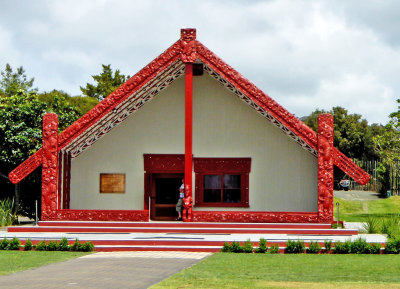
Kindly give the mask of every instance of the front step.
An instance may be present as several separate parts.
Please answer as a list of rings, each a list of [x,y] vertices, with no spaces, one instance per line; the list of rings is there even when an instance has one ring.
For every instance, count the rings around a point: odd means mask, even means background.
[[[358,230],[340,229],[342,230],[330,229],[310,229],[274,228],[238,228],[240,229],[232,228],[186,228],[181,226],[175,227],[166,227],[162,228],[156,227],[71,227],[29,226],[20,226],[18,227],[9,227],[7,232],[47,232],[70,233],[107,233],[111,234],[122,233],[169,233],[192,234],[288,234],[311,235],[354,235],[358,234]]]
[[[83,242],[90,241],[94,243],[96,251],[176,251],[219,252],[225,242],[238,241],[242,243],[249,238],[256,247],[260,238],[266,239],[269,245],[278,244],[283,251],[288,239],[296,240],[300,239],[305,241],[306,246],[312,241],[318,241],[323,248],[323,240],[343,240],[357,236],[357,230],[337,229],[331,229],[329,224],[314,224],[240,223],[194,223],[172,222],[104,222],[70,221],[46,221],[39,223],[39,226],[20,226],[8,227],[7,238],[18,237],[23,244],[29,237],[34,245],[42,240],[59,240],[66,236],[71,244],[77,238]]]

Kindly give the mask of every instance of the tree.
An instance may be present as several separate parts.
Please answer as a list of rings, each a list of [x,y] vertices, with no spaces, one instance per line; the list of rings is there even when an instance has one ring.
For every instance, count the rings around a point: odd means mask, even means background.
[[[22,66],[18,68],[15,73],[11,66],[7,63],[4,71],[1,72],[0,91],[0,96],[11,96],[17,94],[19,90],[30,92],[34,92],[38,89],[32,89],[34,78],[28,79]]]
[[[378,176],[382,184],[381,193],[384,193],[391,188],[390,180],[392,175],[399,175],[400,170],[399,166],[400,162],[400,105],[399,106],[397,111],[390,114],[390,118],[389,122],[383,129],[383,133],[374,136],[373,139],[374,147],[381,160],[381,162],[378,168]],[[396,102],[400,104],[400,98]]]
[[[38,99],[42,102],[46,102],[47,106],[51,108],[55,106],[60,106],[60,103],[56,105],[56,102],[60,102],[61,99],[64,103],[65,109],[68,107],[72,108],[78,112],[78,115],[81,116],[83,115],[91,109],[97,104],[98,104],[98,100],[91,97],[74,96],[73,97],[63,91],[53,89],[52,91],[38,94]],[[63,123],[68,123],[67,121]]]
[[[97,75],[92,75],[92,77],[96,83],[95,85],[88,83],[86,84],[86,88],[80,87],[81,90],[84,96],[95,98],[101,101],[102,100],[115,90],[129,78],[129,76],[126,76],[120,73],[118,69],[113,73],[113,71],[110,64],[106,65],[102,64],[103,70],[101,74]]]
[[[48,104],[39,100],[35,92],[28,92],[20,90],[18,93],[11,96],[0,98],[0,171],[1,175],[8,175],[9,172],[35,152],[42,146],[42,122],[43,114],[47,112],[54,112],[58,114],[59,118],[59,129],[62,130],[74,122],[80,115],[78,111],[67,102],[63,96],[59,95],[53,95],[50,103]],[[24,194],[21,199],[23,203],[23,211],[28,214],[33,211],[35,198],[40,194],[40,172],[34,172],[23,185],[30,194]],[[10,192],[12,187],[3,180],[1,181],[2,186],[8,186],[6,189]],[[20,198],[18,189],[15,193],[16,204],[18,204]],[[1,192],[4,196],[4,192]]]
[[[379,133],[382,128],[381,126],[374,124],[369,126],[367,121],[358,114],[348,114],[347,110],[341,107],[333,107],[331,111],[326,111],[317,109],[312,114],[305,118],[305,123],[317,132],[318,126],[318,116],[322,113],[331,113],[334,118],[334,145],[342,152],[351,158],[364,159],[374,159],[378,157],[374,149],[373,140],[373,135]]]

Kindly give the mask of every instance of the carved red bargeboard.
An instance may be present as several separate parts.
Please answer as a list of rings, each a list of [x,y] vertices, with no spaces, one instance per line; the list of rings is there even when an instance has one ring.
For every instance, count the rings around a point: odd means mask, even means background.
[[[242,211],[193,211],[193,222],[229,222],[252,223],[316,223],[318,220],[318,214],[313,212],[272,212]]]

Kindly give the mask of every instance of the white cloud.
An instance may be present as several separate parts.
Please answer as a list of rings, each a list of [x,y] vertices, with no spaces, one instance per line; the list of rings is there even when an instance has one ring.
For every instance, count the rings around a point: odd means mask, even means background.
[[[16,66],[23,66],[41,90],[62,89],[72,94],[80,94],[79,86],[91,81],[90,75],[99,73],[103,64],[110,64],[125,74],[134,74],[179,38],[179,28],[184,27],[196,27],[199,40],[232,66],[292,112],[299,116],[307,115],[317,108],[329,109],[334,105],[341,105],[353,112],[359,113],[371,122],[385,123],[390,112],[397,109],[394,99],[399,98],[400,84],[396,76],[400,74],[400,33],[395,24],[399,22],[397,15],[398,2],[386,0],[384,5],[373,1],[334,1],[291,1],[287,0],[255,1],[179,1],[175,0],[131,1],[126,0],[54,1],[38,0],[34,2],[16,0],[11,2],[0,2],[0,68],[8,62]]]

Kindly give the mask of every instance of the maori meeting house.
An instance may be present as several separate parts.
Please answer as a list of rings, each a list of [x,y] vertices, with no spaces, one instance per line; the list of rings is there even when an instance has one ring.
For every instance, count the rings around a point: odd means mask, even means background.
[[[324,113],[318,118],[318,134],[267,95],[197,40],[195,29],[182,29],[180,39],[59,135],[57,114],[48,113],[43,116],[43,147],[9,174],[9,179],[16,184],[42,165],[41,221],[131,221],[140,222],[173,220],[177,218],[176,206],[182,179],[184,183],[183,222],[290,223],[331,223],[333,219],[333,173],[335,165],[360,184],[366,184],[371,177],[333,146],[333,117]]]

